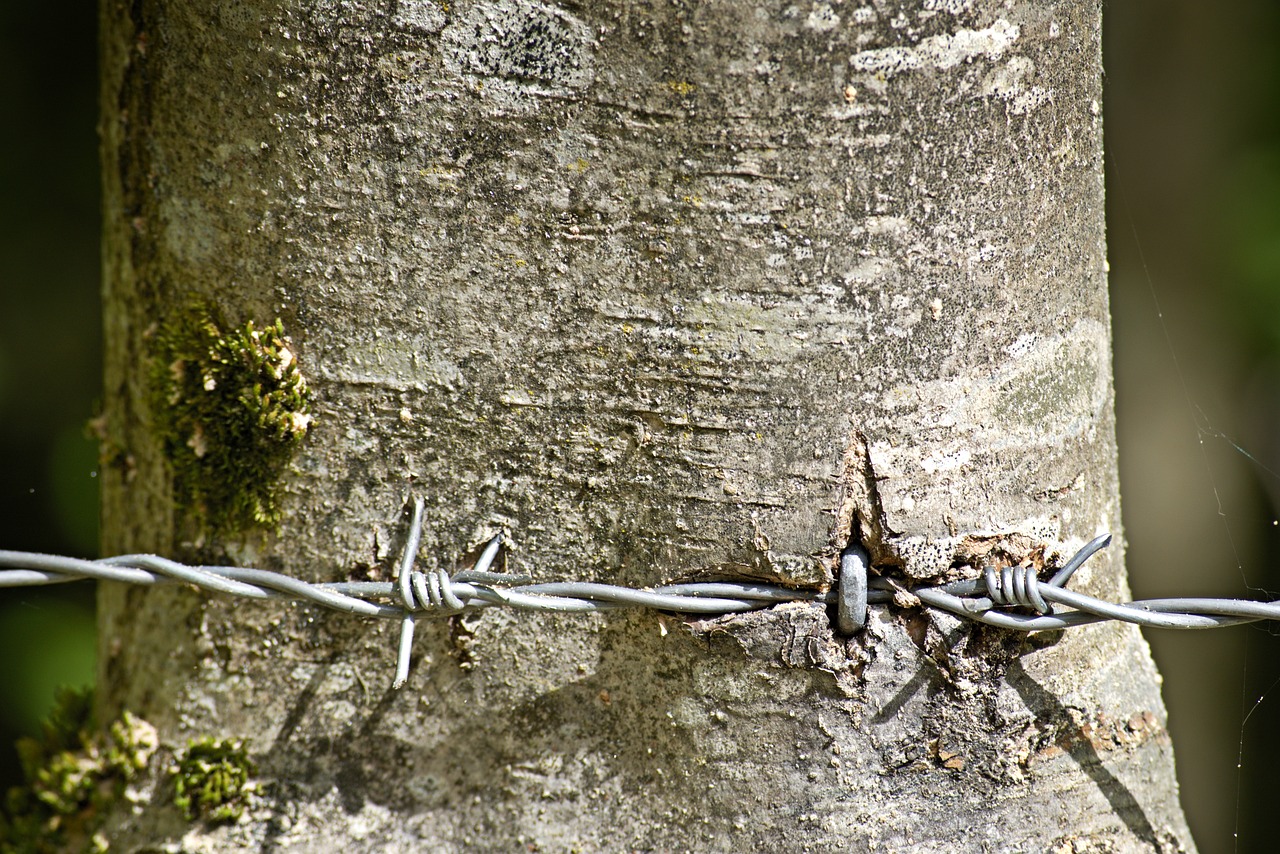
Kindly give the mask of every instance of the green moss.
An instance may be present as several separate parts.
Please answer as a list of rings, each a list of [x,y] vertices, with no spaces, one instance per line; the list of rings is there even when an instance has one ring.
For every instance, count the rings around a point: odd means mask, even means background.
[[[310,426],[309,391],[279,320],[259,331],[252,322],[231,330],[206,306],[193,306],[178,313],[155,332],[151,391],[156,423],[173,474],[175,498],[181,508],[193,514],[216,533],[238,532],[254,526],[272,526],[279,522],[278,482]]]
[[[106,851],[110,844],[100,829],[113,804],[125,794],[129,783],[141,779],[159,749],[158,733],[149,723],[126,712],[104,731],[93,726],[91,690],[60,690],[56,704],[39,737],[21,739],[17,744],[26,783],[8,791],[0,811],[0,854],[40,854],[65,851]],[[230,821],[240,817],[255,786],[249,781],[255,770],[242,741],[204,738],[193,741],[171,767],[174,781],[174,803],[189,820]]]
[[[243,743],[238,740],[222,740],[206,738],[191,743],[178,762],[175,783],[175,804],[189,820],[201,819],[215,822],[236,820],[242,813],[252,786],[249,781],[255,770]]]
[[[55,708],[44,725],[40,738],[23,738],[16,744],[26,784],[9,789],[0,816],[0,852],[45,852],[75,850],[106,850],[106,840],[96,832],[109,804],[120,797],[128,783],[143,772],[159,746],[155,727],[127,712],[105,732],[94,729],[92,718],[92,691],[64,689],[58,693]]]

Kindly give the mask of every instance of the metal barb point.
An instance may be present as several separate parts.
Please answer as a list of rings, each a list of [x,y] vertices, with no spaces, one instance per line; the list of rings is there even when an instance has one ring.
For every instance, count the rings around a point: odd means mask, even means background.
[[[412,645],[415,631],[415,615],[413,605],[412,575],[417,553],[421,543],[424,503],[422,497],[414,496],[413,512],[410,530],[399,567],[398,590],[404,610],[398,648],[396,672],[392,688],[399,689],[404,685],[408,678]]]
[[[1105,533],[1096,537],[1084,546],[1059,570],[1055,574],[1047,583],[1049,586],[1062,588],[1077,570],[1094,554],[1110,545],[1113,536],[1109,533]]]

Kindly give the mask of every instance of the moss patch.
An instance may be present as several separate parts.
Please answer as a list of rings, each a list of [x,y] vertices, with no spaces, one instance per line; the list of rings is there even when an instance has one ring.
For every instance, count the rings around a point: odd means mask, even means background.
[[[0,817],[0,852],[39,852],[107,850],[107,841],[96,831],[108,805],[122,795],[127,784],[144,771],[158,748],[158,736],[153,726],[127,712],[105,732],[96,731],[92,722],[92,691],[63,689],[57,696],[55,708],[46,722],[40,738],[23,738],[16,744],[26,783],[8,791]]]
[[[175,804],[189,820],[232,821],[240,817],[253,787],[249,781],[255,770],[243,743],[238,740],[223,740],[205,738],[192,742],[177,763],[175,785]]]
[[[217,533],[239,532],[254,526],[273,526],[279,522],[278,482],[310,426],[309,391],[279,320],[260,330],[251,322],[231,330],[210,308],[196,305],[180,312],[155,332],[151,381],[153,413],[174,478],[174,492],[177,503]]]

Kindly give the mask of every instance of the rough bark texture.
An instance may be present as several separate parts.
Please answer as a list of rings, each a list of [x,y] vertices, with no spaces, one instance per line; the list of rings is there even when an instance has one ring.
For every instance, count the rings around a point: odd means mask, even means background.
[[[1119,523],[1103,227],[1099,6],[1093,2],[756,3],[588,2],[193,3],[103,0],[109,447],[117,464],[105,481],[104,548],[269,566],[311,579],[388,578],[403,537],[410,491],[430,502],[422,561],[454,567],[496,530],[509,534],[508,566],[543,580],[607,580],[640,586],[705,573],[823,586],[851,532],[865,540],[881,573],[922,578],[972,573],[971,564],[1062,554]],[[825,608],[803,605],[690,624],[650,613],[560,617],[500,612],[423,624],[409,686],[389,691],[396,628],[299,606],[247,604],[183,590],[103,590],[103,710],[126,707],[152,721],[170,744],[208,734],[250,738],[264,788],[246,820],[230,827],[182,826],[166,803],[113,820],[125,848],[184,836],[186,847],[661,849],[1137,850],[1191,847],[1179,808],[1157,677],[1139,632],[1113,624],[1039,638],[976,628],[909,608],[876,611],[862,636],[834,636]],[[205,537],[174,495],[147,388],[150,330],[196,298],[234,322],[283,320],[316,400],[316,422],[285,481],[280,531]],[[1126,596],[1119,545],[1078,574],[1074,586],[1104,597]]]

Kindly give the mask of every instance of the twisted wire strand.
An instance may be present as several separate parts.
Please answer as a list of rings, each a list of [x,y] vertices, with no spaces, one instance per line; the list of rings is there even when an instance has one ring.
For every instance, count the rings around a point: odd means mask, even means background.
[[[830,591],[731,581],[684,583],[641,589],[591,582],[532,583],[531,576],[489,572],[502,544],[500,535],[488,543],[472,569],[451,574],[441,570],[420,571],[414,567],[422,535],[423,500],[415,498],[409,533],[395,582],[308,582],[268,570],[220,566],[189,566],[156,555],[134,554],[95,560],[0,549],[0,588],[46,585],[88,579],[146,585],[181,583],[214,592],[260,600],[288,600],[313,604],[359,616],[401,619],[394,687],[401,687],[407,679],[416,620],[421,615],[447,616],[498,606],[534,611],[593,612],[627,608],[643,608],[685,614],[711,616],[754,610],[785,602],[811,602],[836,606],[836,624],[841,633],[852,634],[865,626],[868,604],[888,604],[905,589],[885,578],[868,578],[869,559],[865,550],[853,543],[842,552],[838,581]],[[905,588],[920,604],[977,622],[1024,632],[1059,630],[1111,619],[1157,628],[1205,629],[1263,620],[1280,621],[1280,601],[1203,598],[1166,598],[1114,603],[1066,589],[1067,580],[1092,556],[1112,541],[1106,533],[1087,543],[1047,581],[1040,581],[1033,567],[986,568],[979,578],[939,585]],[[1056,612],[1055,604],[1072,609]]]

